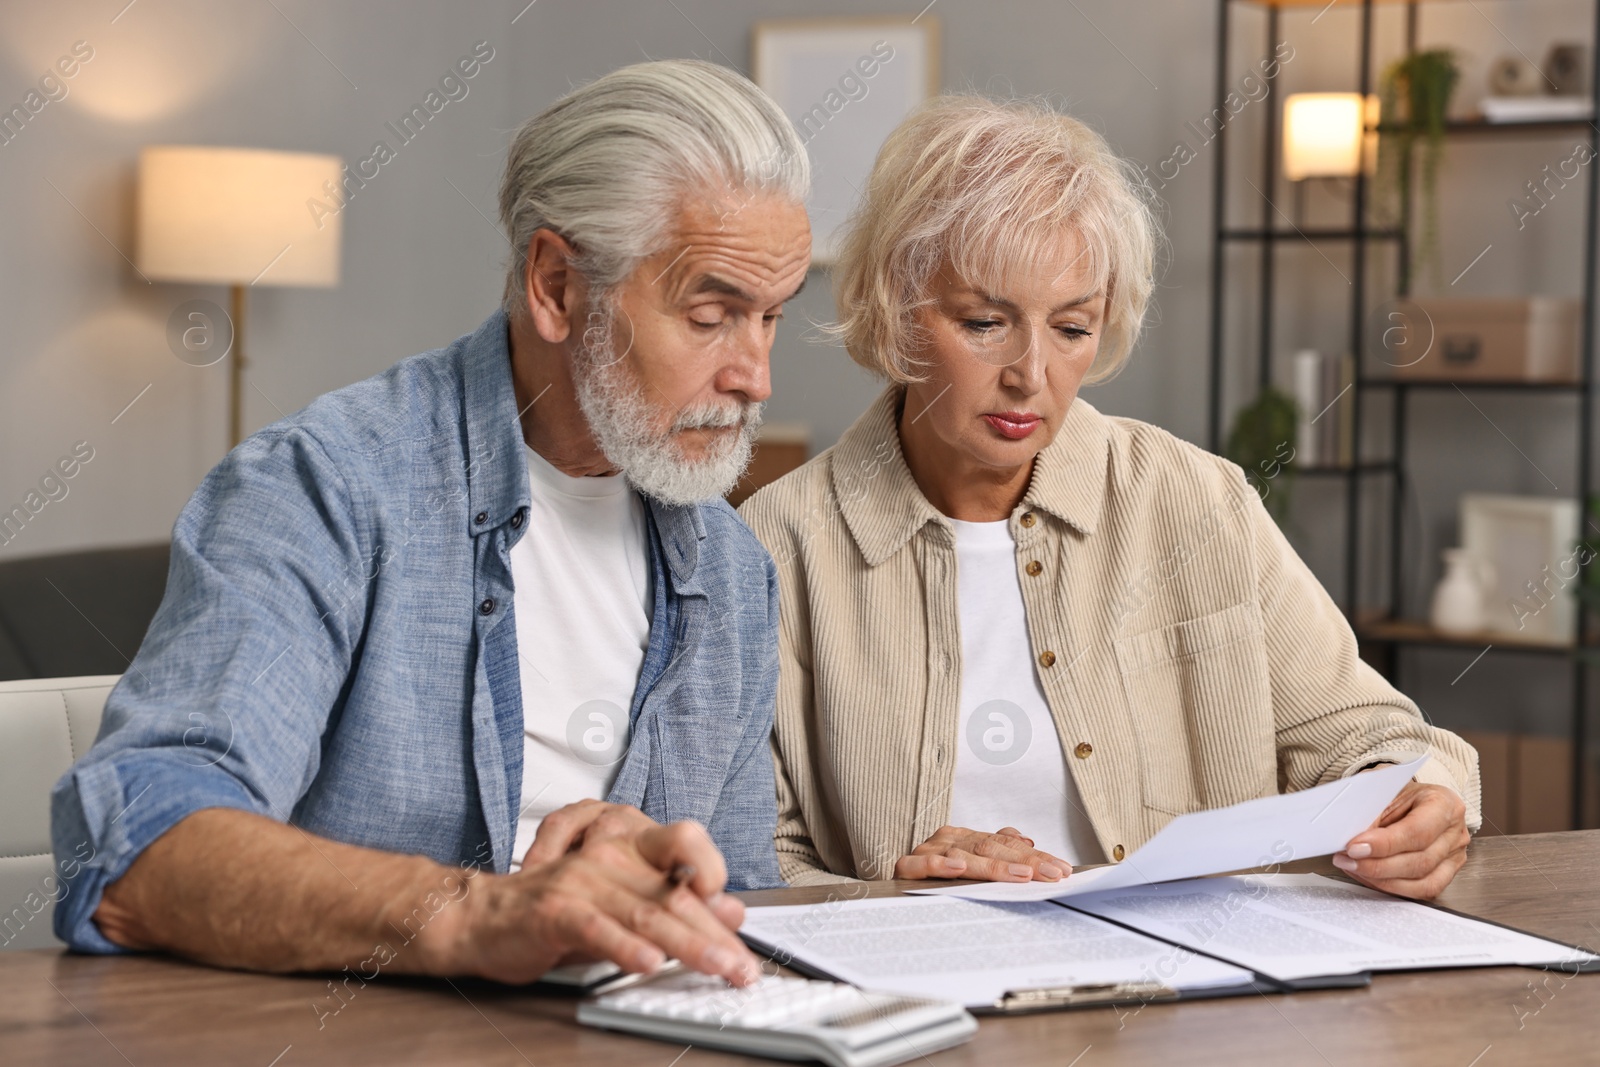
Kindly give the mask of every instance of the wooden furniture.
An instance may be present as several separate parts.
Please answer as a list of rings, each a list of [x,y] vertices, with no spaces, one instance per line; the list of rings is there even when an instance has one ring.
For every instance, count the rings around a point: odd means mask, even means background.
[[[728,502],[736,507],[755,492],[805,463],[810,455],[810,427],[802,423],[766,423],[760,428],[749,466],[734,488],[727,496]]]
[[[480,982],[380,978],[365,986],[351,978],[343,1000],[336,999],[329,976],[274,977],[221,971],[160,957],[83,957],[49,949],[0,954],[0,1061],[17,1064],[250,1064],[259,1067],[301,1067],[318,1064],[554,1065],[675,1067],[760,1062],[581,1028],[573,1022],[574,1002]],[[1518,968],[1490,969],[1379,975],[1370,988],[984,1019],[970,1044],[929,1057],[931,1065],[1071,1065],[1225,1063],[1233,1067],[1362,1063],[1438,1065],[1593,1062],[1597,1054],[1595,1018],[1600,1012],[1600,978]],[[1600,944],[1600,831],[1482,839],[1442,902],[1461,911],[1574,943]],[[746,893],[749,903],[823,902],[839,886]],[[1324,859],[1290,865],[1290,869],[1337,873]],[[895,884],[871,885],[874,896],[897,892]]]

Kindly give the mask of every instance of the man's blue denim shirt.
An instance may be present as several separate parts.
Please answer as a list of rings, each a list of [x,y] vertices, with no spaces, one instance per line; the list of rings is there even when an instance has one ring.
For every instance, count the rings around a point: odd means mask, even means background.
[[[496,311],[473,333],[335,392],[250,437],[211,471],[175,522],[166,595],[134,660],[109,696],[97,741],[52,790],[52,833],[62,887],[55,914],[55,933],[75,949],[112,952],[91,917],[104,891],[154,839],[196,810],[219,807],[252,811],[338,841],[501,872],[508,869],[521,793],[523,724],[509,554],[529,513],[530,487],[511,376],[506,316]],[[656,592],[651,636],[631,710],[631,742],[608,800],[636,805],[657,821],[700,820],[727,858],[732,889],[781,885],[774,850],[775,794],[769,744],[777,677],[777,583],[767,552],[725,502],[673,508],[651,501],[647,510]]]

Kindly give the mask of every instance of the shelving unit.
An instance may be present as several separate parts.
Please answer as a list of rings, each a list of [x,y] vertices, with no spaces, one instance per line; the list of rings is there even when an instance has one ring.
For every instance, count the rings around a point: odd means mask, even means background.
[[[1273,383],[1273,330],[1277,251],[1283,242],[1338,243],[1349,249],[1351,275],[1348,348],[1354,357],[1354,387],[1342,402],[1352,405],[1356,462],[1348,466],[1303,468],[1296,475],[1343,481],[1345,517],[1343,534],[1344,604],[1365,653],[1383,662],[1386,675],[1399,686],[1400,647],[1498,648],[1566,659],[1571,672],[1572,826],[1582,827],[1589,774],[1587,723],[1588,667],[1576,650],[1599,646],[1585,610],[1578,610],[1575,642],[1531,641],[1500,633],[1457,635],[1441,633],[1422,621],[1399,617],[1404,553],[1403,497],[1407,482],[1407,433],[1413,392],[1445,390],[1569,395],[1577,399],[1578,509],[1584,516],[1593,487],[1595,307],[1598,264],[1596,218],[1600,203],[1600,160],[1587,167],[1579,382],[1482,381],[1399,381],[1372,373],[1368,365],[1366,317],[1372,305],[1367,267],[1369,246],[1389,249],[1397,258],[1397,278],[1410,276],[1412,189],[1403,190],[1399,227],[1374,227],[1369,221],[1370,183],[1365,174],[1353,177],[1349,226],[1304,229],[1287,226],[1271,195],[1278,183],[1280,107],[1275,76],[1265,79],[1271,105],[1263,123],[1259,219],[1254,226],[1230,225],[1227,215],[1229,125],[1220,126],[1213,147],[1213,228],[1208,427],[1211,450],[1220,452],[1224,431],[1225,376],[1230,365],[1224,340],[1227,248],[1241,244],[1259,247],[1258,344],[1254,369],[1258,391]],[[1566,120],[1499,124],[1478,120],[1447,122],[1447,138],[1525,140],[1586,132],[1591,150],[1600,149],[1600,4],[1597,0],[1589,39],[1595,120]],[[1388,486],[1388,602],[1382,610],[1371,612],[1360,605],[1362,491],[1367,478],[1385,478]],[[1273,53],[1286,12],[1320,17],[1327,0],[1218,0],[1216,100],[1229,93],[1231,16],[1237,3],[1265,10],[1264,56]],[[1375,460],[1361,456],[1368,393],[1384,390],[1391,392],[1390,457]],[[1361,0],[1357,89],[1365,95],[1374,92],[1374,0]],[[1404,6],[1406,52],[1417,52],[1418,6],[1444,0],[1396,0]]]
[[[1486,631],[1462,633],[1450,633],[1439,631],[1427,623],[1416,620],[1395,619],[1376,615],[1358,618],[1356,629],[1365,639],[1379,641],[1471,649],[1481,649],[1489,645],[1522,651],[1570,653],[1574,647],[1571,642],[1525,637],[1519,635]],[[1588,643],[1592,647],[1596,643],[1591,639]]]

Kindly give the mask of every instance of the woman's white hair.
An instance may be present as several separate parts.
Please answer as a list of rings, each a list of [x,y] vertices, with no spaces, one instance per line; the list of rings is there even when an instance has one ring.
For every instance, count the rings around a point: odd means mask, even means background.
[[[1064,247],[1080,246],[1092,282],[1103,289],[1107,301],[1101,340],[1086,381],[1101,382],[1119,371],[1137,340],[1154,283],[1155,256],[1161,236],[1148,185],[1133,164],[1119,158],[1097,132],[1040,102],[1000,102],[977,96],[945,96],[934,99],[900,125],[880,149],[863,198],[844,230],[834,280],[840,319],[833,329],[859,364],[892,382],[920,381],[919,351],[925,342],[915,322],[916,309],[927,304],[934,275],[947,264],[969,282],[999,289],[1008,275],[1050,264]]]
[[[507,314],[517,318],[527,312],[525,281],[529,243],[536,230],[546,227],[567,239],[577,250],[576,266],[593,288],[609,290],[629,274],[639,262],[666,247],[683,196],[739,205],[761,194],[778,194],[802,204],[810,191],[807,152],[792,123],[764,91],[729,68],[698,60],[665,60],[625,66],[569,94],[518,129],[510,147],[499,196],[501,221],[512,247],[503,301]]]

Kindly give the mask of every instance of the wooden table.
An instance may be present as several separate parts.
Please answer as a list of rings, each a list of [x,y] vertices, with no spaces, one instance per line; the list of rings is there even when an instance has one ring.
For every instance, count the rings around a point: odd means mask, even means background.
[[[328,1002],[328,977],[268,977],[216,970],[158,957],[97,958],[39,950],[0,954],[0,1064],[131,1064],[137,1067],[218,1063],[279,1067],[320,1064],[559,1065],[672,1067],[761,1062],[582,1028],[573,1023],[574,1002],[480,982],[382,979],[357,990],[337,1014],[321,1015],[314,1004]],[[985,1020],[970,1044],[932,1056],[931,1065],[1098,1067],[1104,1064],[1328,1064],[1434,1064],[1457,1067],[1600,1062],[1600,974],[1575,978],[1518,967],[1376,976],[1370,988],[1145,1006],[1142,1010],[1104,1008]],[[1453,908],[1576,944],[1600,945],[1600,831],[1480,839],[1442,902]],[[827,889],[795,889],[746,894],[751,903],[802,903],[826,898]],[[1287,868],[1337,874],[1322,860]],[[873,895],[897,891],[885,883]]]

